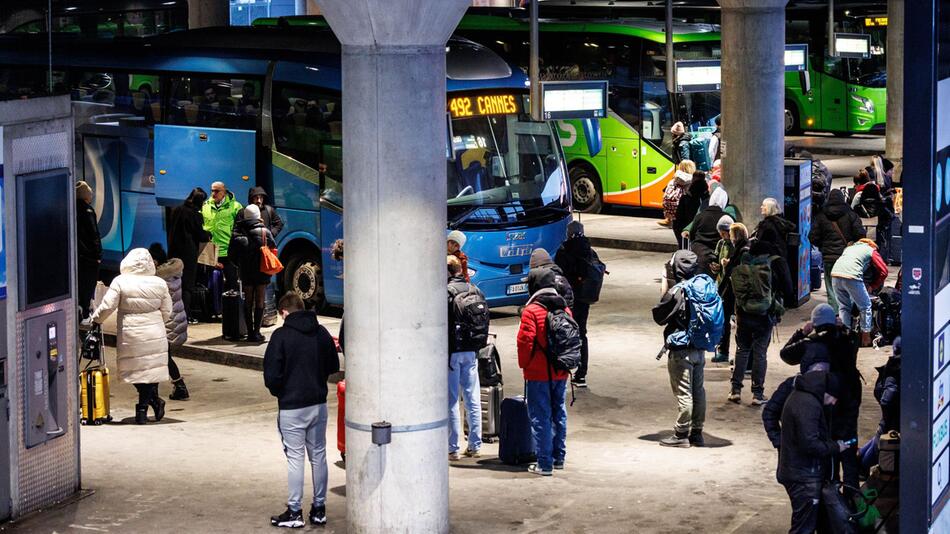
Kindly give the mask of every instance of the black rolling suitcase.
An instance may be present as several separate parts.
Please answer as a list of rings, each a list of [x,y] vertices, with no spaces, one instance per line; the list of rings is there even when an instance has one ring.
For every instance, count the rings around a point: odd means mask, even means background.
[[[238,340],[247,337],[247,329],[245,321],[244,301],[243,294],[240,290],[228,290],[222,294],[222,337],[227,340]]]
[[[499,459],[504,463],[510,465],[517,465],[536,461],[535,448],[535,443],[532,433],[525,396],[518,396],[511,398],[507,398],[502,401],[500,409],[500,417],[498,433],[499,445]]]

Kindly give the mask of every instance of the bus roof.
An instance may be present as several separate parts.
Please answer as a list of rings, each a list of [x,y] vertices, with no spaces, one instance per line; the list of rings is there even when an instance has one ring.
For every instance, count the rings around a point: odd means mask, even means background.
[[[542,19],[540,30],[544,32],[603,33],[617,34],[646,39],[655,42],[661,43],[665,42],[664,22],[646,18],[618,18],[616,19]],[[493,9],[482,14],[477,8],[473,8],[463,18],[458,27],[461,30],[490,30],[529,31],[528,23],[524,18],[509,16],[517,10],[505,10]],[[718,25],[704,24],[692,24],[675,22],[673,26],[673,42],[717,41],[721,39]],[[322,16],[289,16],[291,17],[259,18],[252,23],[256,26],[303,27],[327,28],[328,24]]]
[[[243,27],[218,27],[182,31],[142,38],[116,39],[86,39],[70,34],[56,34],[53,41],[53,66],[100,68],[145,72],[179,72],[265,76],[270,61],[325,66],[339,77],[341,47],[329,28]],[[515,68],[486,47],[463,38],[453,37],[449,42],[447,61],[448,90],[491,88],[526,88],[527,78],[521,69]],[[48,60],[46,34],[0,35],[0,65],[46,65]],[[293,81],[304,83],[314,75],[295,76]],[[303,68],[290,70],[305,72]],[[340,87],[338,81],[331,86]]]

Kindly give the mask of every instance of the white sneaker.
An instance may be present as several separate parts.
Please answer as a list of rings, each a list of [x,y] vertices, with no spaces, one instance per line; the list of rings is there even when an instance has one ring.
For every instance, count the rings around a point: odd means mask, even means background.
[[[458,461],[461,459],[460,454],[456,451],[454,452],[449,452],[448,457],[449,461]]]
[[[553,474],[552,470],[545,471],[540,468],[538,464],[531,464],[528,468],[528,472],[534,474],[542,476],[552,476]]]

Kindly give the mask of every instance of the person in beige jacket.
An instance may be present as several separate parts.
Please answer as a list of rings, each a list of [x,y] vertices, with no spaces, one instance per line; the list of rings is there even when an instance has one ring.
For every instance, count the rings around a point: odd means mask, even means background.
[[[124,382],[133,384],[140,394],[135,417],[136,424],[146,424],[149,405],[154,409],[155,421],[160,421],[164,414],[164,401],[158,397],[158,382],[169,381],[168,362],[168,346],[165,324],[171,317],[172,300],[165,281],[155,275],[155,267],[152,257],[146,248],[137,248],[130,251],[120,264],[120,274],[112,282],[102,301],[90,318],[101,325],[112,313],[117,311],[117,359],[118,375]]]

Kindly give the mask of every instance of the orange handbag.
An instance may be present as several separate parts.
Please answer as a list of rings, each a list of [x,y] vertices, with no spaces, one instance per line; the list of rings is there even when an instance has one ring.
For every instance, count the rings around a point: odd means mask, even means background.
[[[269,275],[274,275],[280,273],[284,268],[278,257],[276,248],[268,247],[266,240],[266,236],[262,229],[262,240],[264,244],[261,248],[260,272]]]

